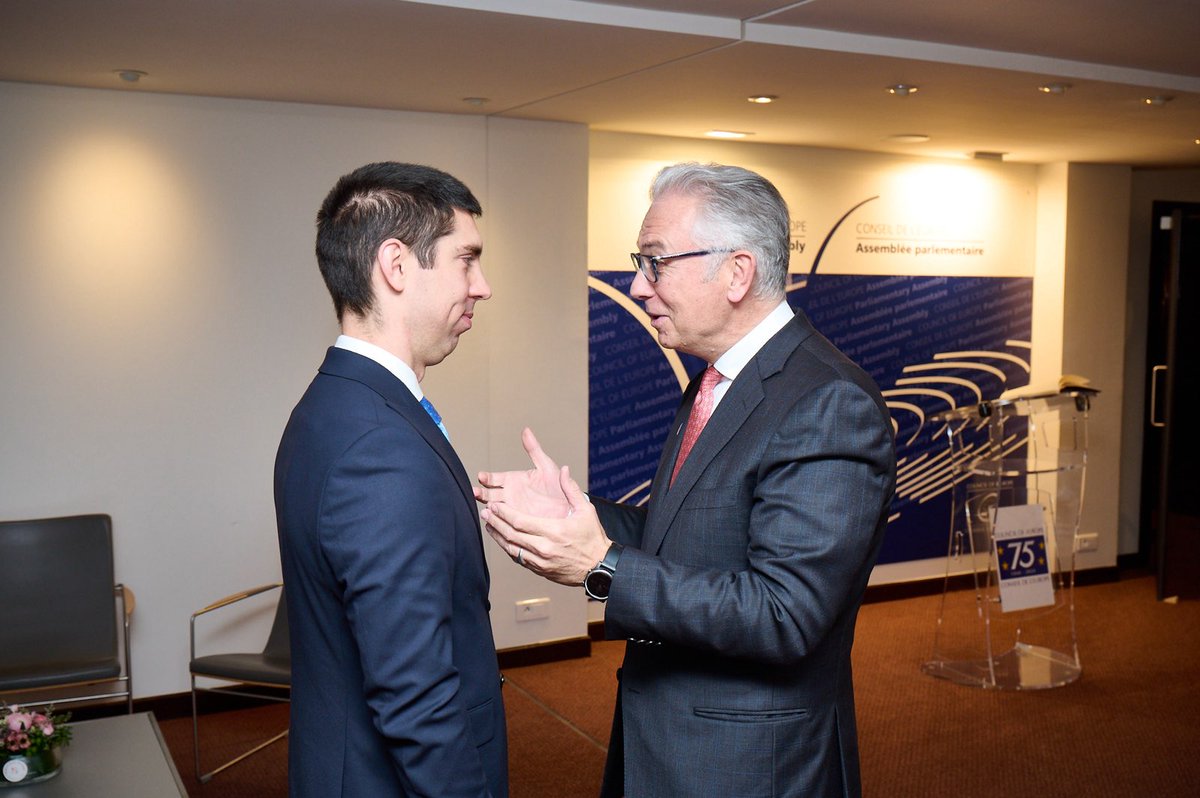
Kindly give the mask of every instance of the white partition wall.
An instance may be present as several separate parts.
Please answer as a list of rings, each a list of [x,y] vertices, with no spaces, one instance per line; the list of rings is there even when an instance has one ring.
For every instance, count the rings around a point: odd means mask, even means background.
[[[484,203],[485,269],[495,291],[457,353],[429,373],[425,388],[445,414],[468,470],[518,465],[520,422],[554,418],[549,436],[562,460],[586,467],[584,267],[587,131],[579,125],[491,121],[481,118],[0,84],[0,366],[0,516],[10,519],[102,511],[113,515],[118,577],[138,593],[133,639],[138,696],[186,690],[188,615],[209,600],[279,576],[271,486],[274,451],[287,416],[338,332],[313,256],[315,209],[338,176],[370,160],[408,160],[436,165],[464,179]],[[491,565],[498,646],[507,647],[584,633],[585,605],[579,590],[556,595],[550,620],[516,626],[513,602],[549,594],[503,558]],[[220,628],[221,639],[261,646],[271,617],[263,610],[239,636]],[[543,357],[557,369],[533,367]],[[549,412],[547,396],[564,409]]]

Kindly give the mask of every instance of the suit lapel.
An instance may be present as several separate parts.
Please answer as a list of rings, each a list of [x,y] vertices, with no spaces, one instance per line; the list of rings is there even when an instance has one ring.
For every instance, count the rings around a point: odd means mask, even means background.
[[[647,504],[648,515],[645,529],[652,530],[657,526],[656,519],[667,504],[667,496],[671,472],[681,444],[684,429],[697,393],[701,374],[697,374],[685,390],[675,417],[664,445],[651,487],[651,491]],[[654,551],[648,547],[644,537],[643,550]]]
[[[432,419],[404,384],[383,366],[370,359],[356,353],[332,347],[328,351],[324,362],[320,368],[321,372],[357,381],[379,394],[390,408],[407,420],[428,443],[446,464],[472,514],[476,515],[477,511],[471,484],[459,457]]]
[[[668,485],[685,423],[698,388],[699,374],[689,385],[659,466],[652,491],[643,541],[643,551],[657,554],[675,517],[691,490],[714,459],[731,441],[765,397],[764,383],[780,371],[795,348],[814,331],[803,314],[797,313],[794,319],[773,336],[750,361],[733,382],[712,415],[678,474],[673,486]]]
[[[643,549],[649,553],[657,553],[670,526],[687,496],[711,461],[729,442],[763,398],[762,382],[752,360],[733,383],[704,428],[680,470],[673,485],[668,484],[682,435],[677,432],[672,447],[672,456],[661,463],[656,478],[655,492],[652,496],[643,542]]]
[[[388,406],[409,420],[417,430],[446,464],[454,478],[464,499],[470,507],[473,514],[477,512],[471,484],[460,459],[446,437],[436,425],[428,414],[405,387],[401,385],[408,401],[404,401],[403,397],[397,400],[386,399]]]

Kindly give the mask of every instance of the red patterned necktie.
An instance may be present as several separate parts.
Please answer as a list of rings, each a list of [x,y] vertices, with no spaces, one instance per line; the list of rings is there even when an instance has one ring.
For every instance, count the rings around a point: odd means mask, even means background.
[[[721,378],[721,374],[711,364],[704,372],[698,393],[693,405],[671,477],[672,485],[681,467],[697,440],[714,409],[714,390]]]

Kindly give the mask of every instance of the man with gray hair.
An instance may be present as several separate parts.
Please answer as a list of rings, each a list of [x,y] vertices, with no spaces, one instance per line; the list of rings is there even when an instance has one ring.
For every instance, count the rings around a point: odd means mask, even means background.
[[[591,598],[606,602],[605,636],[627,640],[602,796],[857,796],[861,794],[850,657],[857,612],[882,539],[895,482],[894,441],[889,414],[874,382],[787,304],[785,293],[789,251],[789,215],[785,202],[769,180],[739,167],[691,163],[667,167],[656,177],[638,241],[631,295],[642,302],[662,346],[698,356],[711,365],[686,388],[644,508],[585,498],[576,483],[543,452],[529,429],[522,436],[534,468],[521,472],[481,473],[476,492],[489,533],[518,564],[555,582],[582,586]]]

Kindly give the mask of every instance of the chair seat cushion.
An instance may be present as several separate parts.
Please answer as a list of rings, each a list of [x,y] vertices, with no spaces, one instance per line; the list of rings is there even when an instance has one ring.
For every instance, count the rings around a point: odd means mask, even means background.
[[[234,681],[254,682],[282,686],[290,686],[290,661],[286,659],[267,657],[262,654],[246,653],[201,656],[191,661],[190,670],[193,675],[226,679]]]
[[[37,664],[35,673],[24,667],[12,668],[0,667],[0,691],[31,689],[49,686],[116,679],[120,674],[120,663],[114,659],[79,662],[45,662]]]

